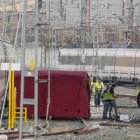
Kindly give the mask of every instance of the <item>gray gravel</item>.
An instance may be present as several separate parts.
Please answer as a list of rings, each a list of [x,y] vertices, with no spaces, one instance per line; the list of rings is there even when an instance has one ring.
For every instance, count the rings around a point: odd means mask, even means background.
[[[139,140],[140,138],[140,128],[131,126],[132,127],[128,127],[110,126],[111,127],[104,126],[100,126],[100,123],[105,123],[109,122],[113,123],[117,123],[116,121],[108,120],[103,120],[101,119],[102,117],[103,108],[102,103],[100,108],[96,107],[94,107],[94,98],[92,95],[91,106],[91,118],[87,120],[85,120],[86,124],[86,129],[96,128],[100,128],[98,132],[87,135],[85,135],[77,136],[73,134],[68,134],[56,136],[43,137],[31,138],[29,139],[46,140]],[[137,107],[137,104],[135,100],[125,97],[120,97],[116,99],[116,103],[118,107],[118,112],[120,112],[120,114],[128,115],[130,118],[132,115],[134,116],[130,123],[122,122],[120,123],[129,124],[132,122],[137,122],[135,123],[140,124],[140,108]],[[81,124],[76,120],[51,120],[49,124],[53,131],[54,128],[58,131],[65,128],[66,130],[75,128],[79,128]],[[135,91],[139,91],[136,89],[120,87],[116,87],[115,92],[116,93],[128,95],[133,95]],[[32,131],[33,121],[34,120],[30,119],[29,120],[28,124],[23,128],[27,130],[28,131]],[[39,123],[40,125],[44,125],[45,124],[45,120],[39,119]],[[16,126],[18,127],[18,121]]]

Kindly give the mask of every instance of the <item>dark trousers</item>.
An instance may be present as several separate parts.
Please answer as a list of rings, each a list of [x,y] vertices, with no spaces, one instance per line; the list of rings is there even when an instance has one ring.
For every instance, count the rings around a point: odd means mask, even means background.
[[[113,108],[114,108],[115,112],[115,116],[118,116],[117,110],[117,106],[115,100],[112,100],[110,103],[109,116],[111,119],[112,115],[111,113]]]
[[[103,114],[102,119],[107,119],[107,114],[110,106],[110,102],[108,101],[103,101]]]
[[[95,106],[100,106],[101,94],[97,92],[96,91],[94,98],[95,96]]]

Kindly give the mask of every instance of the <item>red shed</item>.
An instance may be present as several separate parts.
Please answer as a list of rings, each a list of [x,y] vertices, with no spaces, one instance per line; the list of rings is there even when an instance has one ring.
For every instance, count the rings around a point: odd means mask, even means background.
[[[53,70],[51,71],[50,72],[50,88],[51,100],[50,105],[49,116],[51,116],[55,118],[89,118],[90,116],[90,102],[88,90],[89,84],[88,86],[89,77],[87,73],[86,72],[70,71],[61,71]],[[48,83],[39,83],[38,86],[38,95],[39,93],[38,100],[38,116],[41,117],[45,117],[46,115],[47,102],[48,94]],[[34,81],[32,77],[26,77],[25,80],[25,98],[33,98],[34,96]],[[17,89],[17,106],[21,105],[20,104],[20,84],[21,76],[20,72],[16,72],[15,75],[15,85]],[[48,79],[48,71],[43,70],[39,70],[39,79]],[[33,106],[31,105],[26,105],[28,109],[28,117],[30,117],[34,115]]]

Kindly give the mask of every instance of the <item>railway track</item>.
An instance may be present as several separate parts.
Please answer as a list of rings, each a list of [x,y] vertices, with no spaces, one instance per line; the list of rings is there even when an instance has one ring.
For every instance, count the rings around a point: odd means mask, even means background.
[[[140,128],[140,123],[134,123],[136,122],[130,123],[118,122],[112,123],[114,122],[108,122],[104,123],[100,123],[100,126],[105,126],[112,127],[110,126],[115,127],[115,126],[122,127],[136,127]]]
[[[115,94],[117,97],[121,97],[128,98],[132,99],[137,100],[137,96],[129,95],[127,95]]]
[[[70,134],[71,135],[80,136],[85,135],[86,138],[86,135],[90,134],[92,135],[93,133],[95,137],[96,134],[95,133],[99,132],[100,134],[100,129],[97,125],[97,128],[87,128],[86,125],[85,120],[80,120],[80,122],[78,122],[78,125],[79,127],[75,129],[68,128],[71,130],[63,131],[63,130],[59,132],[54,132],[48,133],[44,131],[42,131],[39,127],[38,129],[38,133],[37,135],[33,135],[33,134],[28,132],[24,133],[23,134],[23,138],[30,138],[42,136],[44,137],[47,136],[47,137],[50,136],[56,136],[56,137],[60,135]],[[138,128],[140,128],[140,123],[134,122],[126,123],[117,121],[113,122],[115,120],[110,120],[108,121],[103,123],[99,123],[100,126],[107,127],[116,127],[120,128],[131,127],[129,128],[133,127],[137,129]],[[5,135],[8,137],[8,140],[12,140],[18,138],[19,136],[19,131],[12,131],[10,132],[0,132],[0,135],[4,134]],[[127,106],[127,104],[124,104],[124,106],[118,106],[118,108],[125,108],[123,109],[128,108],[132,109],[135,108],[139,108],[136,106]],[[136,98],[136,96],[126,95],[120,95],[120,94],[116,96],[121,97],[125,97],[123,98],[128,97],[134,99]],[[95,110],[93,117],[96,117],[94,116],[96,112]],[[100,119],[98,120],[97,121],[103,121]],[[94,122],[96,119],[97,118],[94,118]],[[99,115],[103,112],[98,112],[100,113]],[[93,102],[93,99],[90,100]],[[92,104],[91,107],[94,107]],[[45,129],[45,125],[43,128]],[[96,109],[98,109],[97,107]],[[59,127],[58,128],[59,130]]]
[[[40,128],[36,128],[38,129],[38,131],[37,135],[32,134],[28,132],[24,132],[23,134],[23,138],[27,138],[32,137],[30,138],[35,137],[46,136],[50,136],[61,135],[70,133],[75,135],[77,136],[82,135],[86,135],[92,133],[96,133],[99,129],[100,128],[85,129],[86,125],[84,120],[82,118],[81,123],[82,123],[81,127],[74,129],[73,129],[66,131],[55,132],[53,133],[54,132],[50,133],[46,133],[45,131],[43,132],[40,131]],[[12,131],[8,132],[0,132],[0,135],[6,135],[8,138],[8,140],[12,140],[18,138],[19,136],[19,131]],[[43,128],[45,129],[45,125]]]
[[[8,140],[13,140],[14,138],[18,138],[19,136],[19,131],[14,131],[10,130],[10,132],[6,131],[8,132],[0,132],[0,135],[4,135],[7,136]],[[23,135],[24,137],[32,135],[29,133],[23,133]]]

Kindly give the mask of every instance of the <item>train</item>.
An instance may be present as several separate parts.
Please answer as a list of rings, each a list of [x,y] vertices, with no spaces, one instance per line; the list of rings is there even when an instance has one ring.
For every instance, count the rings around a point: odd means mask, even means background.
[[[59,66],[61,69],[78,70],[82,70],[87,71],[90,75],[94,76],[98,76],[104,79],[108,79],[113,81],[114,82],[118,83],[122,81],[125,82],[130,82],[134,84],[136,84],[140,83],[140,49],[124,48],[101,48],[97,49],[89,48],[82,49],[84,48],[64,48],[59,50]],[[95,62],[94,61],[98,59],[98,60],[95,65]]]

